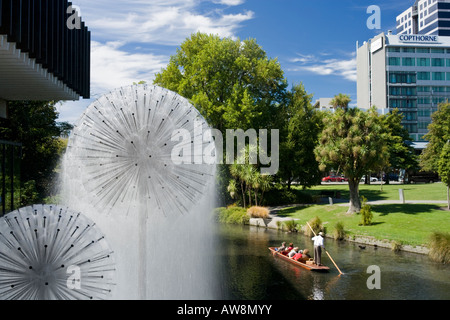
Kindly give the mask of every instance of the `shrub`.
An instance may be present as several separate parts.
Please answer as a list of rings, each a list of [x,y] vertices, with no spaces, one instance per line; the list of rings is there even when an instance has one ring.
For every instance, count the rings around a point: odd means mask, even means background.
[[[287,231],[292,232],[297,232],[299,227],[298,222],[297,224],[295,220],[286,220],[283,225]]]
[[[267,208],[258,206],[253,206],[247,209],[247,213],[253,218],[260,218],[267,219],[269,216],[270,211]]]
[[[309,224],[316,234],[317,234],[320,232],[326,233],[326,231],[322,224],[322,222],[320,218],[316,216],[316,217],[311,219],[309,222]],[[314,235],[310,228],[307,225],[305,229],[305,234],[308,236],[312,237]]]
[[[335,225],[334,235],[334,239],[337,240],[342,240],[345,238],[346,232],[344,228],[344,224],[341,222],[337,222]]]
[[[432,260],[446,264],[450,262],[450,233],[439,232],[435,232],[430,235],[429,246],[430,250],[429,255]]]
[[[372,208],[371,206],[367,204],[367,198],[365,198],[364,195],[361,199],[362,204],[360,212],[361,216],[361,221],[360,225],[366,226],[372,224],[372,220],[373,216],[372,212]]]
[[[399,252],[402,248],[402,243],[398,241],[392,241],[391,244],[391,250],[395,252]]]
[[[226,208],[220,207],[222,208],[216,208],[215,211],[216,216],[218,221],[222,223],[237,224],[248,224],[249,220],[249,216],[245,208],[231,206],[233,207]]]

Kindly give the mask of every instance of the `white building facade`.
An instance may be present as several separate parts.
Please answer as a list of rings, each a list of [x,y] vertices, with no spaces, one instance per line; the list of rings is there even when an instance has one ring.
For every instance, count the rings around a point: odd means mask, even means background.
[[[397,107],[404,116],[402,124],[409,132],[412,140],[417,142],[424,141],[423,137],[428,131],[427,127],[431,122],[431,113],[436,111],[439,103],[450,101],[450,37],[433,35],[405,34],[394,35],[382,33],[357,48],[357,100],[359,108],[368,108],[375,105],[383,115]]]

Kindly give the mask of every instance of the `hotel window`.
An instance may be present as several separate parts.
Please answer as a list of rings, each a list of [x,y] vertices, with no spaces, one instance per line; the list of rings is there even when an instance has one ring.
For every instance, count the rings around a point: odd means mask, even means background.
[[[388,47],[387,50],[389,52],[400,52],[400,47]]]
[[[409,133],[413,133],[417,132],[417,124],[403,124],[403,126],[407,129]]]
[[[430,72],[417,72],[417,80],[430,80]]]
[[[445,53],[445,49],[441,48],[431,48],[431,53]]]
[[[433,88],[432,86],[432,91],[435,92],[444,92],[446,91],[446,87],[440,86],[434,86]]]
[[[446,72],[446,78],[449,82],[450,80],[450,72]]]
[[[430,104],[431,102],[431,98],[429,97],[419,97],[418,100],[418,104]]]
[[[416,83],[416,75],[415,73],[397,72],[389,72],[389,82],[392,83]]]
[[[389,57],[388,64],[388,65],[393,66],[400,66],[400,57]]]
[[[445,72],[432,72],[432,80],[439,81],[445,81]]]
[[[431,113],[432,112],[428,109],[418,109],[418,116],[421,117],[430,117]]]
[[[403,47],[402,50],[402,52],[413,53],[415,53],[415,48],[411,47]]]
[[[431,65],[435,67],[441,67],[445,66],[445,59],[441,58],[432,58],[431,61]]]
[[[415,66],[415,60],[414,58],[406,57],[407,58],[402,58],[402,66]]]
[[[423,121],[419,121],[418,124],[418,129],[427,129],[429,124],[429,122]]]
[[[417,58],[417,66],[430,66],[430,59],[428,58]],[[449,58],[448,60],[450,60]]]
[[[417,89],[418,92],[431,92],[431,88],[428,86],[418,86]]]
[[[428,48],[417,48],[416,51],[416,53],[430,53],[430,49]]]

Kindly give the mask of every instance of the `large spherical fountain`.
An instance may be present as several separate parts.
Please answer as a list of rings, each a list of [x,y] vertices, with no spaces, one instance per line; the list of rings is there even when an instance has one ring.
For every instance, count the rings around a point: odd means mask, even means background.
[[[206,287],[211,287],[212,280],[204,276],[211,271],[211,257],[213,242],[210,236],[211,232],[212,191],[214,190],[215,166],[202,161],[203,150],[212,143],[204,133],[209,129],[206,122],[196,109],[187,100],[175,93],[157,86],[135,85],[114,90],[91,104],[78,121],[71,135],[63,165],[62,191],[64,202],[88,213],[112,239],[117,256],[119,278],[118,285],[119,298],[141,299],[154,298],[213,298],[210,289],[204,289],[202,283],[206,282]]]
[[[110,297],[114,284],[115,263],[112,256],[112,252],[104,236],[92,221],[80,213],[67,208],[54,205],[35,205],[13,211],[0,219],[0,299],[40,300],[61,299],[105,299]]]

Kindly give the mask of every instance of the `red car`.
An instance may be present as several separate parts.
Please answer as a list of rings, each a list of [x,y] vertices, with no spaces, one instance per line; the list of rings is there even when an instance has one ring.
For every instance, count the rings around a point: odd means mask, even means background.
[[[339,176],[329,176],[322,178],[322,182],[340,182],[345,181],[344,178],[343,178]]]

